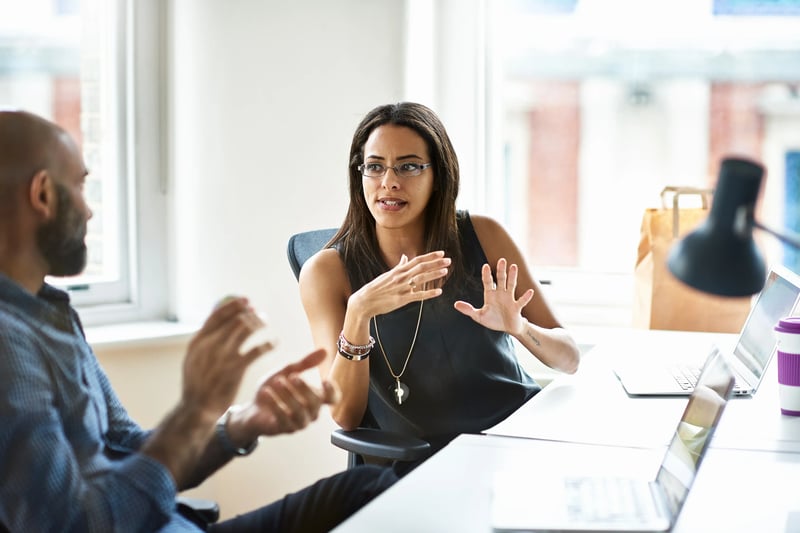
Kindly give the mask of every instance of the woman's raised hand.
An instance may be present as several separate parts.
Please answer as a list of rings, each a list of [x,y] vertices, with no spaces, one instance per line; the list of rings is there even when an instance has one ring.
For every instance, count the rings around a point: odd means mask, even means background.
[[[454,305],[458,311],[468,316],[483,326],[493,330],[507,332],[513,335],[525,327],[527,321],[521,314],[522,309],[531,301],[534,293],[533,288],[526,291],[519,299],[515,299],[515,293],[518,275],[518,268],[516,264],[508,266],[505,258],[499,258],[496,270],[497,284],[492,277],[491,268],[487,263],[483,265],[481,274],[484,291],[484,305],[479,310],[466,301],[457,301]]]
[[[445,256],[443,251],[436,251],[418,256],[410,260],[404,254],[397,265],[365,285],[350,297],[352,304],[354,297],[365,309],[365,314],[372,316],[390,312],[414,301],[420,301],[439,296],[442,292],[441,287],[433,287],[431,282],[441,279],[447,275],[451,259]]]

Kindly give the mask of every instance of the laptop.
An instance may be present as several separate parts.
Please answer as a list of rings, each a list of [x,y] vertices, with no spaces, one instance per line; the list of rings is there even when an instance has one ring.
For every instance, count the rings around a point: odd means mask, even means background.
[[[776,350],[776,340],[772,331],[779,319],[794,313],[800,299],[800,276],[783,267],[777,266],[770,270],[763,288],[756,298],[754,303],[739,335],[730,360],[737,378],[733,394],[737,396],[750,396],[757,391],[766,369]],[[690,394],[700,370],[698,362],[667,365],[655,364],[641,359],[616,365],[614,372],[629,396],[684,396]]]
[[[667,531],[672,528],[686,499],[733,388],[734,378],[728,355],[713,349],[707,359],[697,385],[691,395],[654,480],[598,476],[576,477],[552,475],[534,476],[524,472],[498,472],[493,481],[491,507],[492,526],[495,532],[518,532],[538,530],[580,531]]]

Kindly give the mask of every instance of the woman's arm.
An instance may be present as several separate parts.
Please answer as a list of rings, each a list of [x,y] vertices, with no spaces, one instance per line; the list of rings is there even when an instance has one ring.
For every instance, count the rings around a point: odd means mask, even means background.
[[[344,325],[350,291],[350,284],[338,252],[334,249],[323,249],[305,262],[299,277],[300,296],[307,318],[315,347],[325,350],[325,359],[318,367],[321,377],[335,382],[342,394],[339,403],[331,407],[331,414],[335,422],[345,429],[352,429],[358,426],[366,408],[369,379],[369,358],[358,361],[346,359],[338,354],[337,341]],[[351,344],[367,344],[369,340],[369,317],[356,320],[355,313],[351,313],[351,318],[346,337]]]
[[[497,281],[498,289],[507,288],[512,291],[505,300],[505,294],[490,295],[485,292],[485,300],[489,301],[500,295],[499,304],[505,306],[505,313],[510,315],[505,324],[499,328],[511,334],[535,356],[551,368],[570,373],[577,371],[580,357],[579,349],[569,333],[561,325],[545,298],[540,286],[531,274],[523,255],[506,230],[494,220],[484,216],[472,215],[471,219],[481,245],[487,257],[489,268]],[[491,288],[485,282],[485,290]],[[514,306],[522,306],[518,312]]]
[[[327,359],[319,366],[322,377],[335,383],[341,392],[341,401],[330,410],[334,419],[343,429],[353,429],[360,423],[366,409],[369,383],[369,367],[371,356],[359,360],[349,359],[339,354],[337,344],[340,333],[350,345],[366,345],[370,343],[369,321],[373,316],[388,313],[411,302],[424,300],[441,295],[441,288],[425,289],[424,284],[446,275],[450,260],[441,252],[431,252],[409,260],[403,257],[399,264],[352,293],[344,265],[336,249],[325,249],[312,256],[303,267],[299,277],[301,299],[310,325],[315,346],[325,350]]]

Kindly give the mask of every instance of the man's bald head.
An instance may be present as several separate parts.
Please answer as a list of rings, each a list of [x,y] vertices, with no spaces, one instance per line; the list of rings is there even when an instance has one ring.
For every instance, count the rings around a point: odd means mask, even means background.
[[[44,169],[53,169],[59,162],[63,150],[61,145],[63,136],[67,135],[65,131],[57,125],[34,114],[22,111],[0,111],[0,210],[9,209],[14,200],[15,192],[20,185],[26,184],[38,172]]]
[[[85,241],[88,221],[92,213],[86,202],[83,192],[87,172],[78,146],[64,130],[50,121],[27,112],[0,111],[0,270],[36,293],[46,275],[69,276],[81,273],[86,263],[87,251]]]

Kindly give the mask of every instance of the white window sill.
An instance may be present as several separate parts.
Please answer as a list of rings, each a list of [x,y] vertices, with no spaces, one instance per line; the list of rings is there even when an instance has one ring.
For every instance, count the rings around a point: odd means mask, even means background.
[[[136,322],[87,327],[85,329],[88,342],[94,348],[136,348],[150,346],[157,344],[183,343],[189,340],[199,328],[199,324],[160,321],[152,321],[148,322]]]

